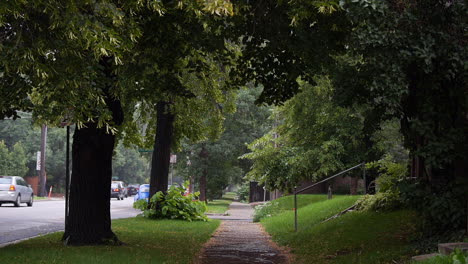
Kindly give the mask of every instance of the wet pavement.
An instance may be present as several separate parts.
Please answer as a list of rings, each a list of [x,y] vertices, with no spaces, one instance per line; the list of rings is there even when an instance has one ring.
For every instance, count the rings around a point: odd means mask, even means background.
[[[213,216],[209,217],[223,220],[222,223],[202,250],[198,263],[205,264],[216,264],[221,263],[226,264],[249,263],[290,263],[289,255],[272,241],[270,236],[265,232],[260,224],[252,222],[253,210],[250,205],[237,202],[232,202],[227,216]]]

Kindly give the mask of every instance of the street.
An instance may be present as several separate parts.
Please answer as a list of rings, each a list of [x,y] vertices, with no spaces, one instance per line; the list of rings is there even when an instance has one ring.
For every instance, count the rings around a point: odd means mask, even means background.
[[[39,201],[35,200],[33,207],[27,207],[26,204],[21,204],[21,207],[14,207],[13,204],[3,204],[0,208],[0,245],[14,241],[52,232],[59,231],[64,229],[64,216],[65,204],[64,200],[46,201],[48,200]],[[132,196],[122,200],[111,199],[111,219],[134,217],[140,212],[132,207],[134,200]]]

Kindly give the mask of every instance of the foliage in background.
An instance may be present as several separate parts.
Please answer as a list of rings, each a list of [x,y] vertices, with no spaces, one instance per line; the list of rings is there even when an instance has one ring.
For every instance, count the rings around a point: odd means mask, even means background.
[[[20,142],[15,143],[12,149],[9,150],[4,141],[0,140],[0,175],[11,176],[19,176],[24,177],[28,169],[26,165],[27,160],[24,148]]]
[[[237,196],[239,201],[242,202],[247,202],[249,201],[250,185],[248,181],[242,183],[236,193]]]
[[[268,190],[290,190],[302,180],[318,180],[326,177],[338,171],[356,165],[367,158],[367,150],[362,132],[363,126],[363,120],[360,113],[362,109],[343,108],[335,104],[332,97],[334,90],[329,79],[325,76],[315,77],[316,85],[312,85],[304,81],[300,81],[301,92],[288,101],[281,107],[277,108],[277,112],[273,117],[279,125],[261,138],[256,140],[249,145],[250,153],[246,154],[241,157],[253,161],[253,166],[247,176],[250,180],[254,180],[266,185]]]
[[[37,153],[40,149],[40,143],[41,129],[33,124],[31,119],[18,119],[16,120],[6,120],[0,121],[0,141],[3,141],[5,149],[0,145],[0,157],[5,152],[6,148],[14,157],[13,159],[5,158],[0,158],[0,175],[6,175],[15,172],[15,175],[22,176],[37,176],[36,165]],[[49,127],[48,130],[46,149],[46,160],[47,186],[54,186],[53,192],[64,192],[65,179],[66,131],[64,128],[53,128]],[[134,148],[126,148],[121,144],[115,148],[113,159],[113,172],[115,176],[127,183],[144,183],[149,176],[149,161]],[[9,171],[14,168],[21,168],[24,162],[25,168]],[[9,165],[6,165],[7,161]]]
[[[205,174],[207,181],[207,199],[217,199],[221,197],[223,191],[227,186],[232,185],[239,184],[246,173],[250,168],[252,162],[244,160],[239,160],[238,157],[247,152],[246,144],[257,138],[261,137],[269,128],[270,122],[267,118],[269,114],[269,107],[259,107],[254,104],[255,99],[261,93],[261,87],[253,87],[249,86],[244,89],[240,90],[236,102],[236,112],[226,116],[224,123],[224,130],[219,139],[211,141],[205,141],[195,144],[187,142],[182,145],[183,151],[178,155],[179,159],[177,166],[177,172],[186,179],[193,178],[198,185],[200,178]]]
[[[440,184],[445,185],[457,178],[464,178],[462,164],[466,163],[467,151],[466,116],[468,109],[466,87],[466,62],[468,58],[465,30],[468,23],[466,19],[467,5],[462,1],[441,1],[423,0],[415,2],[404,2],[370,0],[340,1],[340,3],[354,29],[350,33],[348,55],[354,59],[340,63],[332,76],[337,88],[336,98],[343,105],[369,104],[372,110],[365,118],[376,123],[397,118],[400,122],[405,144],[418,169],[413,170],[411,177],[425,178],[428,182],[432,182],[435,188]]]
[[[204,202],[194,200],[198,197],[199,193],[183,195],[186,190],[184,186],[177,187],[172,185],[165,196],[163,192],[158,192],[150,198],[149,204],[145,199],[136,201],[133,206],[135,208],[143,211],[142,216],[153,219],[180,219],[190,221],[208,221],[208,218],[203,214],[206,210],[206,206]],[[158,206],[161,209],[157,209]]]
[[[115,149],[114,153],[112,167],[113,165],[113,178],[123,181],[128,184],[135,183],[141,184],[146,182],[149,177],[149,172],[150,168],[149,164],[150,162],[145,156],[138,152],[138,149],[134,147],[130,148],[125,148],[123,144],[119,144]]]

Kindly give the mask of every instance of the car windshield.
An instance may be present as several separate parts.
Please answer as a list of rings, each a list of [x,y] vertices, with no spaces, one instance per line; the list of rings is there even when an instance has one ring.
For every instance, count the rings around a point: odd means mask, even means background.
[[[6,178],[0,177],[0,184],[11,184],[12,182],[12,178]]]
[[[117,183],[113,183],[112,185],[111,183],[111,188],[117,188],[118,186],[118,184]]]
[[[149,186],[145,186],[143,185],[141,186],[140,186],[139,190],[140,188],[140,192],[149,192]]]

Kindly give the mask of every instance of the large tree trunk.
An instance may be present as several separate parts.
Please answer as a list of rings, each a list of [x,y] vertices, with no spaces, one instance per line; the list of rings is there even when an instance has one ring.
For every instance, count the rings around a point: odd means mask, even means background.
[[[150,181],[150,198],[159,191],[167,193],[168,183],[168,178],[170,162],[171,147],[173,139],[173,133],[175,117],[170,108],[171,104],[170,102],[157,102],[157,124],[152,162]]]
[[[110,188],[112,177],[112,158],[115,140],[115,135],[106,133],[106,128],[97,128],[97,123],[93,122],[88,122],[80,130],[77,126],[73,137],[72,156],[72,174],[70,186],[69,201],[69,207],[63,240],[66,245],[84,245],[109,243],[120,244],[118,239],[111,229],[110,202]],[[123,112],[119,101],[111,97],[107,90],[106,104],[113,115],[113,121],[115,125],[120,125],[123,121]],[[110,64],[104,59],[100,62],[104,67],[104,75],[112,78]]]

